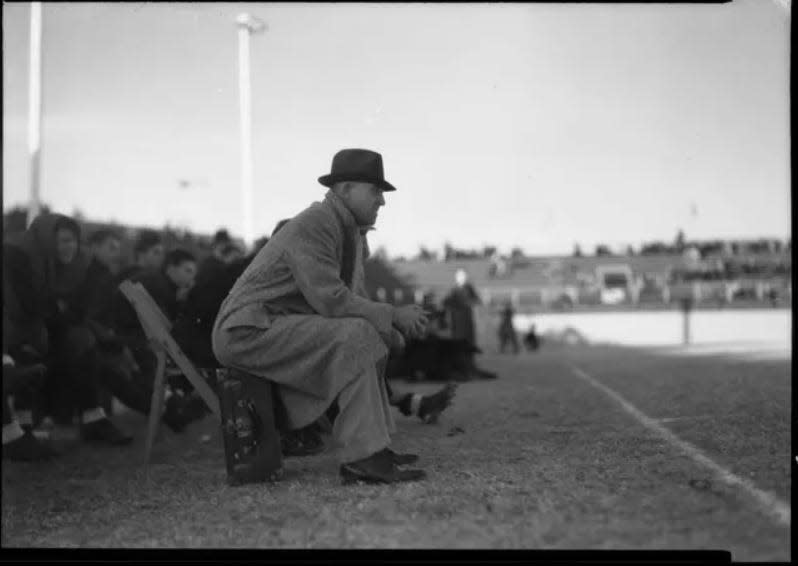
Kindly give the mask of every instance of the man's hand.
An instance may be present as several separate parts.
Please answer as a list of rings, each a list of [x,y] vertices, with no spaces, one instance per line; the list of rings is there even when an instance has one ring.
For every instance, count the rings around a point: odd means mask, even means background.
[[[428,321],[428,319],[422,307],[415,305],[405,305],[394,308],[393,319],[393,323],[404,336],[408,339],[418,338],[424,335]]]

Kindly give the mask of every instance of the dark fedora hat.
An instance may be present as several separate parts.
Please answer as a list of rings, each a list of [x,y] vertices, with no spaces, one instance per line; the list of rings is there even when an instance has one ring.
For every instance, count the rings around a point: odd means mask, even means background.
[[[377,185],[384,191],[393,191],[397,189],[385,180],[383,168],[382,157],[378,152],[362,149],[343,149],[336,153],[333,158],[330,174],[322,176],[318,180],[323,186],[332,187],[336,182],[349,181],[368,182]]]

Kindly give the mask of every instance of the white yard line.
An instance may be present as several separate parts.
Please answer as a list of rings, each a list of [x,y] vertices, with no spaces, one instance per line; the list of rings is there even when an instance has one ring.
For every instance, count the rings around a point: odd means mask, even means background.
[[[653,419],[660,423],[675,422],[686,420],[690,420],[712,418],[716,418],[716,415],[690,415],[692,416],[669,417],[665,417],[657,419]]]
[[[728,470],[705,455],[695,446],[681,439],[654,419],[647,416],[617,393],[577,367],[570,366],[574,373],[595,388],[603,392],[620,404],[623,409],[631,415],[645,427],[662,437],[669,443],[688,455],[696,462],[713,471],[724,483],[740,489],[753,499],[765,513],[775,519],[782,525],[789,526],[791,519],[791,507],[775,495],[760,489],[746,479],[740,477]]]

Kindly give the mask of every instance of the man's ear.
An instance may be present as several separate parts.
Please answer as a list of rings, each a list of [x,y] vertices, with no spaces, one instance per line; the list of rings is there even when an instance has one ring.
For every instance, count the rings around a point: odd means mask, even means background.
[[[339,192],[339,196],[345,196],[349,194],[351,190],[352,186],[352,182],[350,181],[345,181],[340,184]]]

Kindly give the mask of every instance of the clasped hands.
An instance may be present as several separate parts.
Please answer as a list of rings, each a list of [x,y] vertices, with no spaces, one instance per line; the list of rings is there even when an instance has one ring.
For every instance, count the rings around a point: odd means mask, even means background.
[[[406,339],[414,339],[423,337],[425,333],[428,322],[427,314],[421,306],[417,305],[404,305],[399,307],[394,308],[392,323]]]

